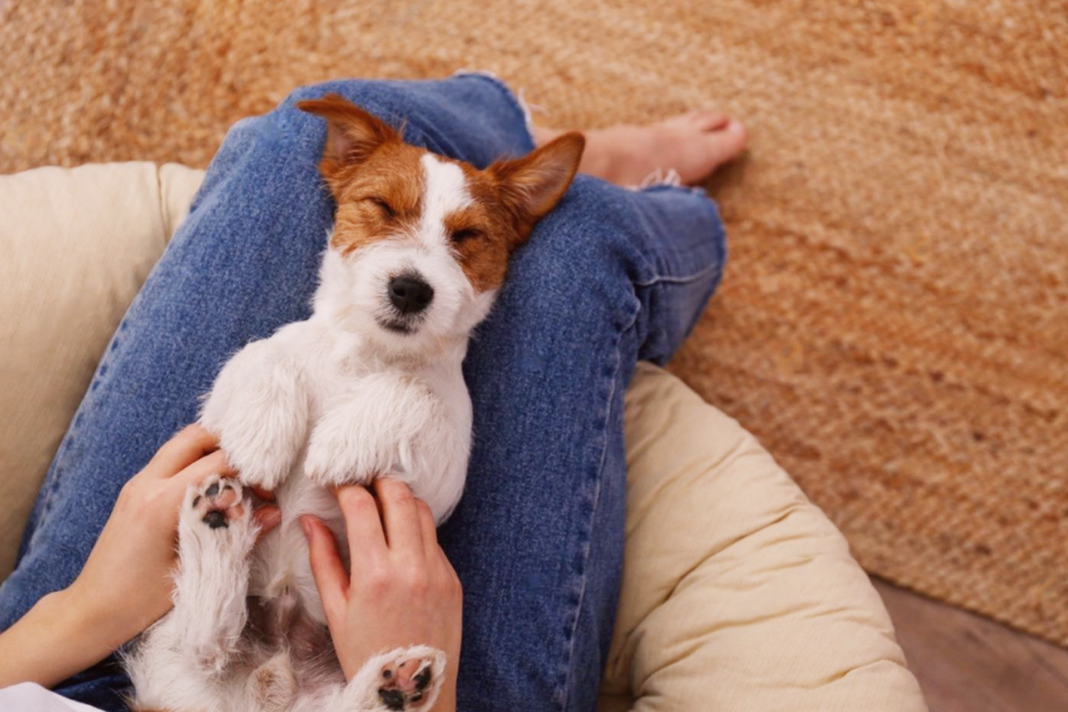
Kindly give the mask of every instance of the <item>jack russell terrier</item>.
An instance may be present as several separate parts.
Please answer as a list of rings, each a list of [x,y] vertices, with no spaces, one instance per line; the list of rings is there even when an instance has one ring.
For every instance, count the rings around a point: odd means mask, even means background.
[[[369,483],[378,475],[399,479],[428,504],[438,524],[450,515],[463,491],[471,441],[472,408],[461,370],[472,329],[486,317],[505,278],[509,254],[525,242],[535,224],[557,204],[573,180],[585,144],[581,133],[566,134],[521,158],[499,161],[482,170],[407,144],[391,126],[342,97],[332,94],[297,106],[326,120],[328,133],[319,169],[337,203],[336,219],[323,260],[311,318],[284,326],[270,337],[247,345],[228,360],[203,404],[200,422],[217,436],[240,482],[213,476],[187,492],[179,523],[179,560],[172,612],[143,634],[126,662],[136,692],[135,709],[175,712],[363,712],[431,708],[444,678],[445,654],[426,645],[380,652],[347,682],[334,653],[298,517],[315,514],[333,530],[347,562],[343,520],[331,486]],[[252,487],[274,492],[282,514],[280,525],[257,542],[258,528],[252,517]],[[411,671],[404,690],[386,668]]]

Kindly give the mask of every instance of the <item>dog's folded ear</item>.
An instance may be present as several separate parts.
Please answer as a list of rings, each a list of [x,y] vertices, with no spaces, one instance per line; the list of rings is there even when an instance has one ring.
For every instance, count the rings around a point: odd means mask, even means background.
[[[365,161],[376,149],[387,143],[403,141],[399,132],[376,116],[336,93],[330,93],[321,98],[297,102],[297,108],[323,118],[327,121],[327,136],[320,165],[321,174],[331,183],[342,178],[346,170]]]
[[[564,195],[571,183],[578,168],[585,145],[585,138],[581,133],[569,131],[523,157],[494,163],[487,170],[497,178],[503,201],[516,215],[522,238],[537,221],[551,210]]]

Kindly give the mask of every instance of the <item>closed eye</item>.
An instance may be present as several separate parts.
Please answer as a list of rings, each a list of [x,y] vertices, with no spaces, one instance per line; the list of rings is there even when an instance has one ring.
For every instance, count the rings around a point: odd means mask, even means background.
[[[372,196],[364,199],[377,206],[388,218],[394,218],[396,214],[392,207],[385,199],[376,196]]]
[[[465,228],[453,232],[451,236],[452,242],[458,244],[470,240],[478,238],[482,236],[482,231],[474,228]]]

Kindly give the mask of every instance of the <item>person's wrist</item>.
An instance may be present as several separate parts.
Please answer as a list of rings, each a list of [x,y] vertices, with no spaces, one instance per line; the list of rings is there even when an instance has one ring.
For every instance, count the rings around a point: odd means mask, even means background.
[[[58,630],[64,631],[64,635],[71,640],[76,640],[94,649],[101,647],[100,638],[104,637],[104,631],[98,623],[108,618],[98,608],[92,598],[88,597],[75,582],[69,587],[46,595],[40,602],[48,611],[48,616]]]
[[[86,585],[80,578],[67,588],[48,595],[54,597],[52,603],[67,629],[78,635],[75,639],[89,643],[94,649],[104,654],[109,653],[137,635],[144,627],[133,620],[136,610],[136,605],[122,605],[112,601],[97,587]]]
[[[0,671],[0,687],[22,681],[31,681],[49,687],[103,659],[117,647],[109,642],[105,631],[95,624],[95,616],[85,604],[75,587],[46,594],[7,633],[14,633],[14,650],[18,650],[18,657],[10,667]]]

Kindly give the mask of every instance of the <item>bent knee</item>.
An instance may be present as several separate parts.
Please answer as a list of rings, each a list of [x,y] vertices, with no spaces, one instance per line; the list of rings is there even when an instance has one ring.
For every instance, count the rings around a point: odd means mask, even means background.
[[[612,184],[585,176],[578,176],[560,203],[534,229],[527,244],[517,256],[517,262],[522,262],[522,269],[536,271],[544,281],[579,280],[587,282],[601,275],[640,281],[646,269],[640,248],[642,227],[636,219],[628,191]]]

